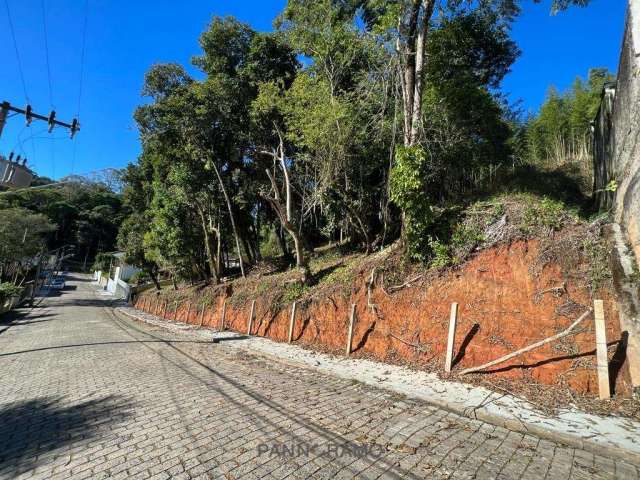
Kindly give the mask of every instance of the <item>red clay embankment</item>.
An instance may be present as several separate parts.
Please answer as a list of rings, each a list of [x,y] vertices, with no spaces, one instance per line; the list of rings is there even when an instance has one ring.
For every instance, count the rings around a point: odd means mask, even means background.
[[[454,354],[454,371],[484,363],[562,331],[592,304],[590,289],[578,280],[563,274],[559,265],[551,263],[533,274],[532,267],[539,256],[539,243],[531,239],[481,251],[459,268],[390,294],[377,285],[372,291],[372,303],[376,305],[377,314],[368,306],[367,287],[370,271],[362,271],[355,280],[350,294],[338,291],[321,298],[299,301],[293,338],[295,342],[309,347],[344,354],[350,305],[357,303],[357,316],[353,344],[354,356],[365,356],[383,361],[413,364],[417,367],[442,371],[451,302],[460,304]],[[597,378],[595,368],[595,341],[593,320],[591,316],[580,325],[580,333],[542,347],[494,368],[490,374],[551,385],[565,385],[577,392],[597,394]],[[248,296],[242,304],[227,302],[225,328],[245,333],[252,298],[256,299],[256,312],[252,334],[280,341],[287,341],[290,306],[279,310],[263,295]],[[597,296],[604,300],[611,374],[615,381],[618,396],[630,394],[627,369],[616,343],[621,337],[615,300],[609,289],[601,289]],[[232,287],[226,289],[215,289],[213,303],[201,311],[202,299],[208,289],[195,292],[174,311],[170,306],[166,316],[171,319],[218,328],[223,302]],[[147,293],[136,300],[136,307],[162,315],[162,297]]]

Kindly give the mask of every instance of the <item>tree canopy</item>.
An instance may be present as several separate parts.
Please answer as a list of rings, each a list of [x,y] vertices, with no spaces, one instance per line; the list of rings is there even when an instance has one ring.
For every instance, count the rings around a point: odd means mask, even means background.
[[[218,281],[227,275],[242,275],[262,260],[263,245],[276,243],[283,260],[299,269],[301,282],[314,281],[307,259],[313,246],[347,237],[352,246],[368,252],[401,238],[413,259],[429,260],[436,234],[434,226],[445,207],[491,187],[496,173],[522,154],[521,137],[534,138],[555,107],[546,106],[535,121],[519,122],[499,91],[501,82],[520,53],[510,34],[510,24],[521,8],[517,0],[394,0],[289,0],[271,33],[261,33],[232,17],[215,17],[200,37],[201,52],[191,62],[202,73],[195,78],[180,64],[157,64],[147,72],[141,95],[147,98],[133,114],[140,131],[142,154],[124,173],[123,200],[129,215],[123,222],[117,242],[133,261],[153,273],[163,269],[178,278]],[[576,92],[575,112],[567,118],[573,132],[583,128],[592,107]],[[586,0],[555,0],[552,5],[554,13],[574,5],[585,6]]]

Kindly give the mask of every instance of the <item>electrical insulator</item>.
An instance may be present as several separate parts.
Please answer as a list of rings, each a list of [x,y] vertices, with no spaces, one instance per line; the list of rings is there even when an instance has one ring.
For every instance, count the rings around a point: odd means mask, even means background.
[[[70,130],[70,138],[72,139],[75,137],[74,136],[79,129],[79,125],[78,120],[74,118],[72,121],[72,122]]]
[[[49,116],[48,121],[49,126],[48,133],[50,133],[52,132],[55,125],[55,118],[56,112],[54,111],[52,111]]]
[[[28,126],[30,126],[32,122],[33,117],[32,116],[32,109],[31,105],[27,105],[25,110],[26,124]]]

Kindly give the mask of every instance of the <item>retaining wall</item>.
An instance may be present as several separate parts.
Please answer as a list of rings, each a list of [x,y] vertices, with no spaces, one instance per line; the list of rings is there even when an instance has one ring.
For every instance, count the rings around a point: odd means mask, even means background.
[[[640,265],[640,0],[629,0],[629,4],[618,71],[617,82],[605,86],[601,106],[594,124],[594,145],[595,195],[597,204],[603,209],[613,209],[615,216],[634,252],[636,259]],[[613,179],[617,182],[617,188],[615,192],[604,190]]]

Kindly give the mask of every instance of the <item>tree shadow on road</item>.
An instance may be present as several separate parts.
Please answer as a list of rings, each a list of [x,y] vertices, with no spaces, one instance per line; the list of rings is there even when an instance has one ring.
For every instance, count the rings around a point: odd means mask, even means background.
[[[51,317],[55,317],[56,315],[52,313],[43,313],[35,315],[32,315],[30,311],[26,310],[14,310],[5,314],[0,320],[0,334],[1,334],[8,330],[10,327],[20,325],[26,325],[50,321]]]
[[[46,462],[48,458],[51,462],[56,454],[65,455],[65,447],[75,442],[97,436],[103,431],[109,431],[114,424],[125,420],[133,413],[133,405],[126,397],[115,395],[104,397],[73,404],[64,401],[64,397],[42,397],[0,406],[0,471],[9,478],[17,476]]]
[[[85,343],[48,346],[38,348],[0,353],[0,357],[4,357],[51,350],[76,348],[102,346],[127,345],[131,345],[138,346],[147,343],[161,343],[165,344],[174,343],[210,344],[214,344],[222,342],[244,340],[251,337],[243,335],[239,335],[231,337],[214,338],[209,341],[175,340],[160,340],[142,341],[138,340],[134,341],[118,341],[96,342]]]

